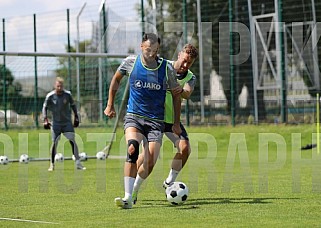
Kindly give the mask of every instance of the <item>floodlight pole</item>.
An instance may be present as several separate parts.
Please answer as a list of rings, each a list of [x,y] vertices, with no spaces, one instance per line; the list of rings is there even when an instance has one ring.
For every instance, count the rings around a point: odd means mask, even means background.
[[[76,66],[77,70],[77,97],[78,107],[80,104],[80,66],[79,57],[76,58],[77,64],[77,68]],[[76,52],[79,53],[79,41],[80,37],[79,30],[79,18],[83,11],[86,5],[86,2],[85,2],[77,16],[77,37]]]

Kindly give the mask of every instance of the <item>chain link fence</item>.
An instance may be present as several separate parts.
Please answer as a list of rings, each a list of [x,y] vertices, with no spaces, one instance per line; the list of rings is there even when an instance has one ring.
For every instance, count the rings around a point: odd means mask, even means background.
[[[157,32],[162,40],[160,55],[168,59],[175,59],[180,48],[187,42],[193,43],[199,50],[201,54],[191,69],[198,78],[197,86],[190,100],[183,103],[182,120],[185,124],[199,125],[277,123],[314,123],[316,119],[316,95],[320,90],[319,70],[320,52],[318,29],[320,17],[321,3],[312,0],[256,1],[245,0],[217,1],[136,1],[117,1],[111,0],[100,6],[79,5],[75,8],[52,12],[2,19],[1,53],[0,90],[1,95],[0,108],[0,127],[6,129],[16,127],[38,127],[41,120],[41,107],[46,94],[53,89],[54,77],[59,76],[65,77],[65,87],[72,92],[82,115],[82,123],[90,125],[102,125],[109,124],[102,112],[107,100],[108,85],[123,56],[140,53],[140,40],[143,32]],[[69,53],[97,53],[97,57],[77,56]],[[114,54],[120,57],[101,58],[101,53]],[[121,103],[121,91],[117,100]],[[280,18],[282,23],[277,23]]]

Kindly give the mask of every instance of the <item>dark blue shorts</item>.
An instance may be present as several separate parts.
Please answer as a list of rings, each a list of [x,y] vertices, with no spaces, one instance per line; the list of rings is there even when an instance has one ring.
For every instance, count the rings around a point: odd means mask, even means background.
[[[65,137],[69,140],[74,140],[75,137],[74,132],[74,128],[71,122],[63,125],[57,124],[53,124],[52,127],[51,132],[52,130],[52,138],[53,142],[54,140],[55,142],[58,137],[58,141],[61,134],[62,133],[63,133]]]
[[[145,138],[148,142],[159,142],[161,145],[164,129],[164,123],[148,119],[145,119],[141,117],[130,114],[126,114],[124,118],[124,130],[125,130],[130,127],[133,127],[139,130],[139,131]]]

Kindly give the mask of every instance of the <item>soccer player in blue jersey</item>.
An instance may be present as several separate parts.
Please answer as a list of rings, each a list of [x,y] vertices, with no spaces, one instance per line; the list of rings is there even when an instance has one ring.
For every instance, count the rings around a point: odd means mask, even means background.
[[[48,171],[53,171],[55,167],[54,164],[56,152],[57,145],[60,138],[61,132],[68,139],[72,147],[72,152],[75,157],[75,161],[76,169],[81,170],[87,169],[81,164],[77,145],[75,139],[74,131],[74,127],[78,127],[79,123],[79,119],[76,105],[74,101],[70,92],[64,89],[63,85],[64,81],[61,77],[57,77],[55,81],[54,90],[48,93],[43,104],[43,108],[42,110],[44,121],[44,129],[51,129],[52,136],[52,140],[50,164]],[[47,113],[48,109],[52,114],[52,125],[48,120]],[[74,121],[72,124],[71,113],[71,109],[74,113]]]
[[[163,183],[163,187],[167,188],[169,184],[175,181],[179,173],[186,163],[190,154],[191,149],[187,132],[181,122],[180,126],[183,132],[179,135],[173,133],[172,129],[174,117],[172,98],[172,94],[168,91],[166,95],[165,110],[165,120],[164,118],[165,126],[165,134],[173,143],[177,149],[177,152],[174,156],[168,176]],[[198,50],[191,44],[186,44],[178,54],[178,57],[176,61],[170,61],[173,65],[177,73],[176,77],[181,87],[177,89],[182,99],[189,99],[194,89],[196,82],[196,77],[193,72],[189,70],[192,65],[198,56]],[[137,195],[141,184],[139,175],[137,175],[134,185],[133,194],[133,203],[135,204],[137,199]],[[142,163],[144,158],[142,153],[137,162],[138,168]]]
[[[124,119],[124,126],[127,145],[127,158],[124,167],[124,182],[125,194],[124,198],[119,197],[115,198],[115,202],[116,206],[126,209],[132,208],[132,194],[135,178],[137,174],[141,177],[141,181],[145,180],[151,173],[159,155],[164,128],[164,109],[166,93],[167,89],[176,90],[180,87],[176,79],[176,73],[171,65],[165,60],[157,56],[160,45],[160,39],[155,33],[147,33],[143,35],[141,46],[142,54],[126,57],[118,68],[112,79],[109,90],[109,96],[107,106],[104,112],[109,118],[115,117],[114,100],[121,80],[124,76],[128,76],[129,84],[129,98],[127,108],[127,112]],[[172,130],[177,135],[181,135],[180,120],[180,115],[181,101],[179,93],[173,93],[174,120]],[[143,143],[144,162],[138,169],[136,164],[139,154],[139,146],[142,141]]]

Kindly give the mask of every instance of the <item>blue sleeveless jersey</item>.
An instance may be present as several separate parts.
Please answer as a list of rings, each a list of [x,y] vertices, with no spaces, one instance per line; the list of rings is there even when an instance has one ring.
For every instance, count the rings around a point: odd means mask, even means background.
[[[160,121],[164,121],[164,107],[167,85],[167,61],[161,58],[161,62],[156,69],[148,69],[143,65],[141,60],[140,55],[138,55],[135,62],[133,69],[129,76],[130,89],[128,104],[127,108],[127,112],[145,118],[152,119]]]

